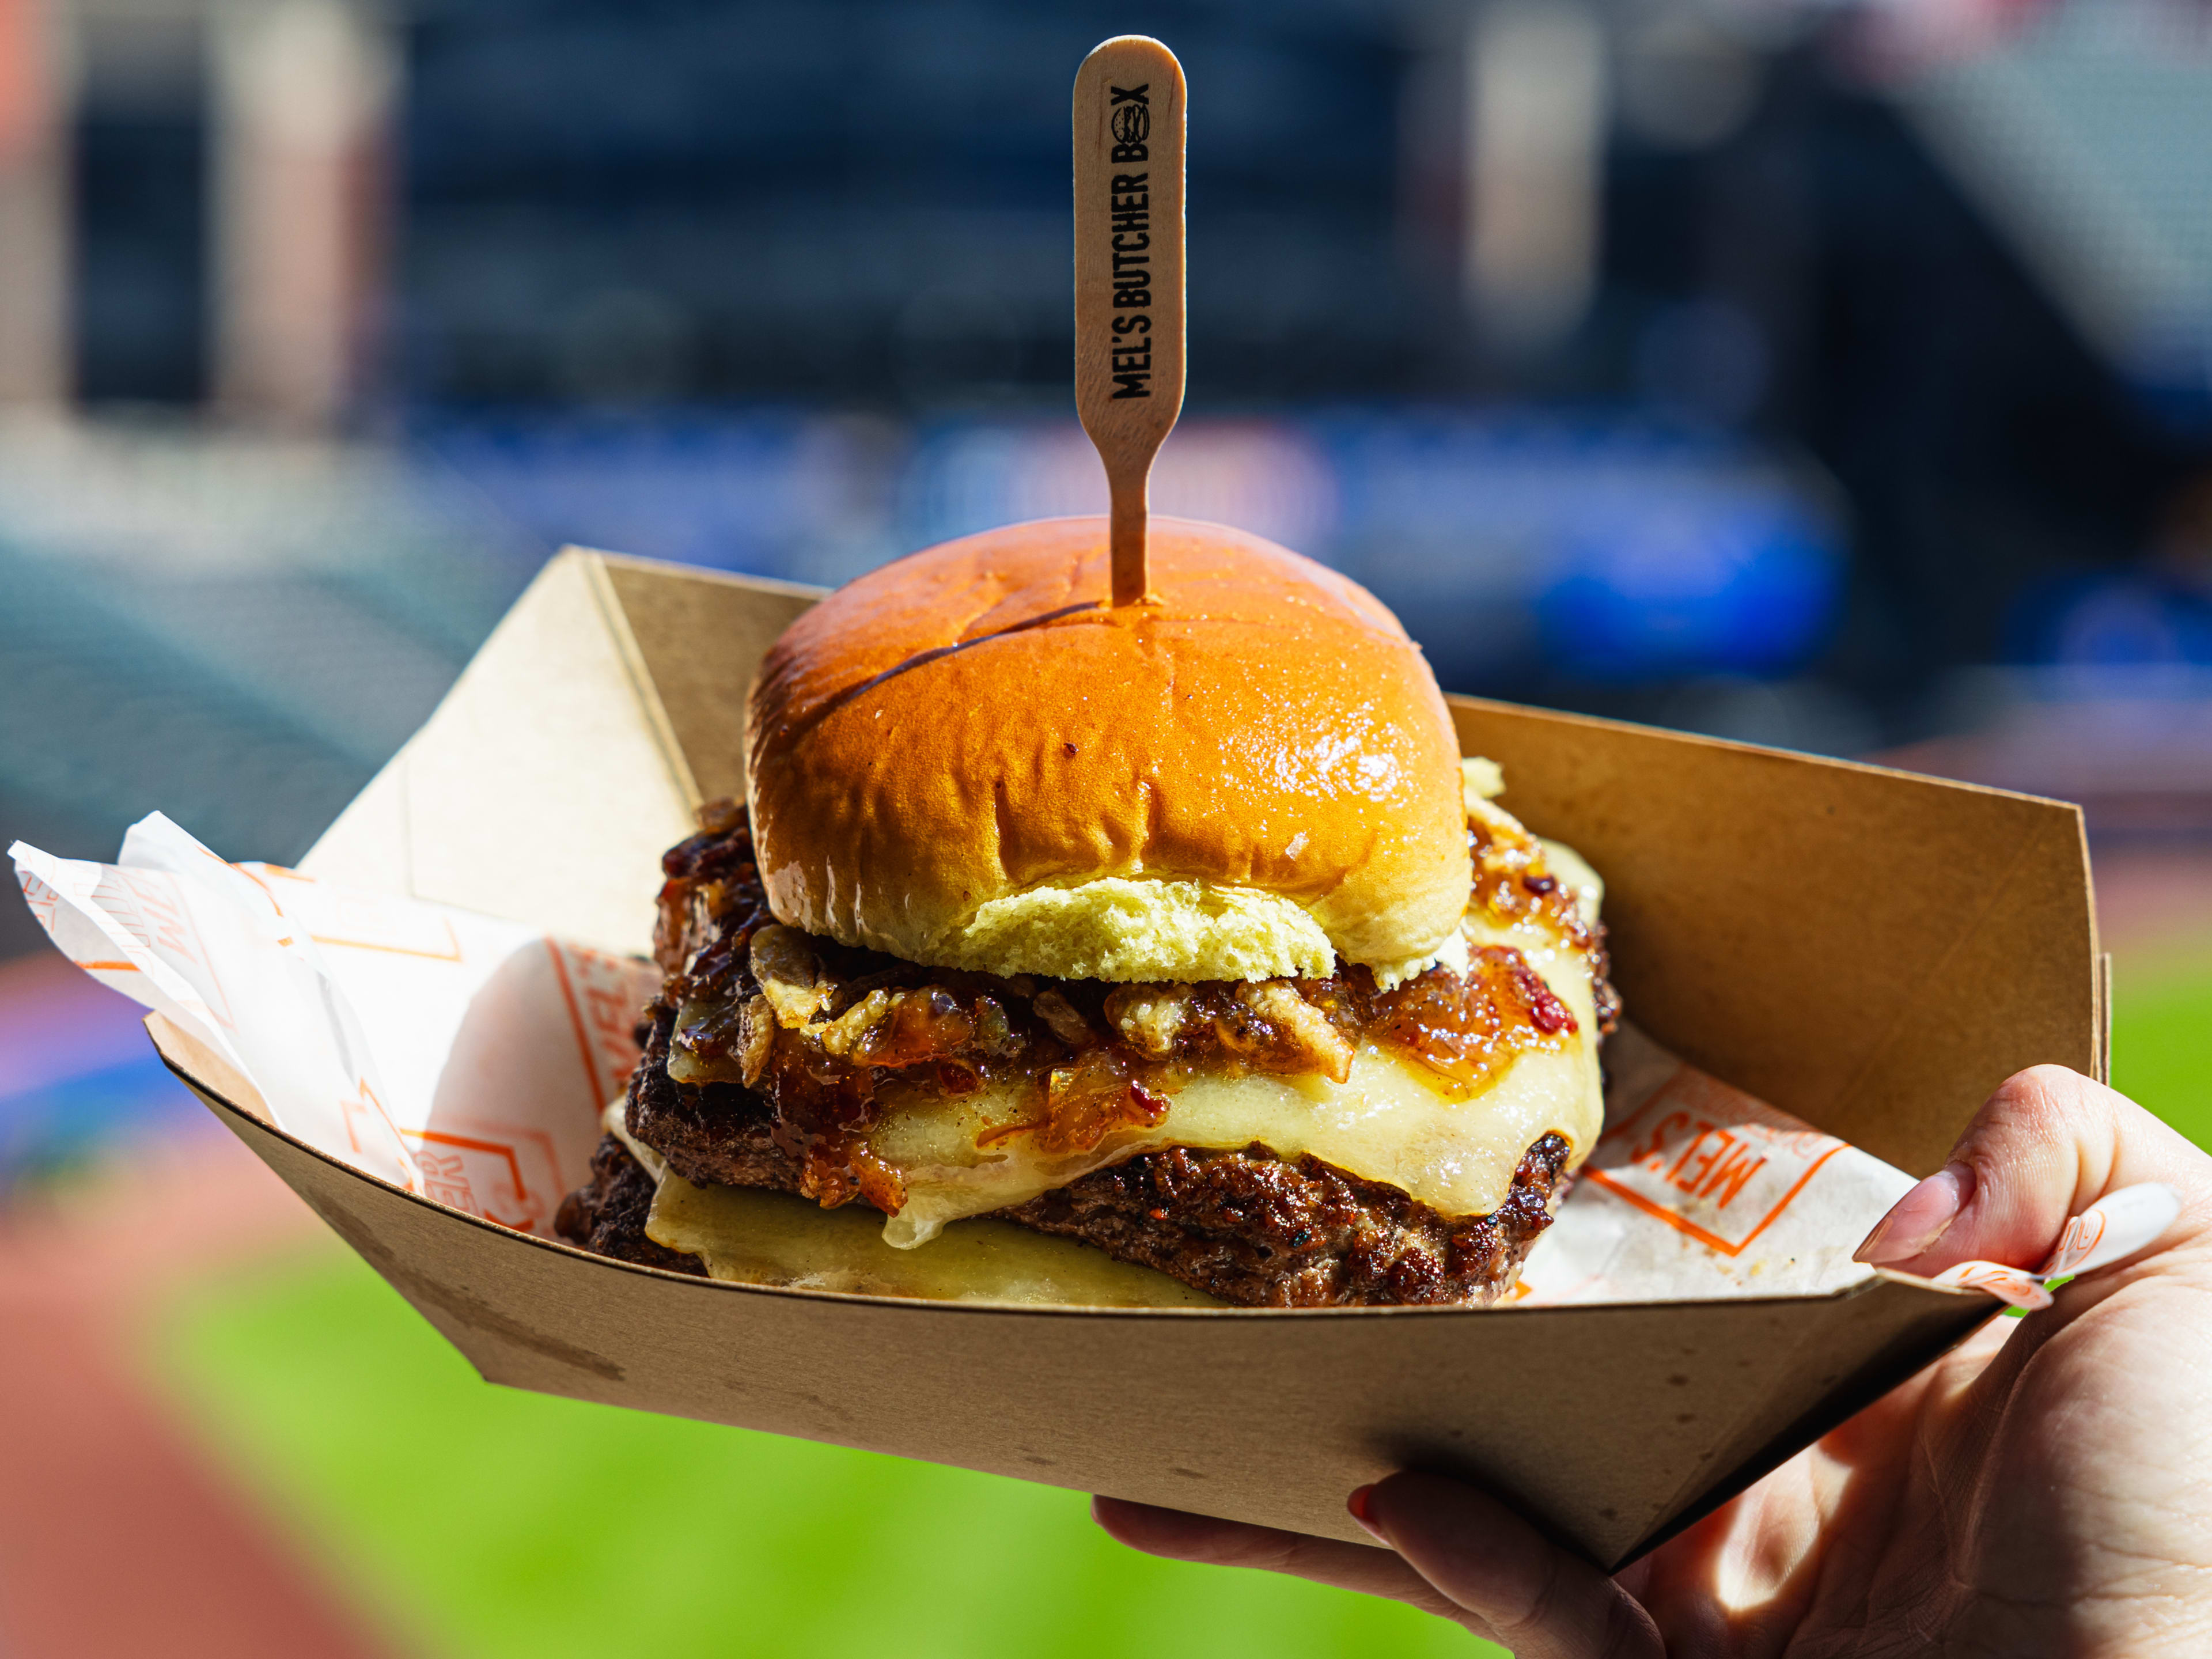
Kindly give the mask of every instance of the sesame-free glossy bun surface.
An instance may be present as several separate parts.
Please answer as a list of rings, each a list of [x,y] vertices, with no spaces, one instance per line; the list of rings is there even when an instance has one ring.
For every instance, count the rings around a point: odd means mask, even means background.
[[[765,658],[749,708],[750,797],[757,858],[773,910],[787,925],[932,965],[1123,980],[1247,978],[1328,972],[1330,957],[1389,967],[1430,957],[1457,928],[1469,896],[1470,870],[1456,737],[1428,665],[1387,609],[1349,580],[1261,538],[1216,526],[1155,517],[1148,551],[1154,605],[1109,608],[1106,521],[1085,518],[1018,525],[922,550],[854,581],[797,619]]]

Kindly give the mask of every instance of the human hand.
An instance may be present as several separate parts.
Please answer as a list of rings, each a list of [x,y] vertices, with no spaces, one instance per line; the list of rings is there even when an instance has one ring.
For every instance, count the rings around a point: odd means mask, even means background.
[[[1686,1532],[1612,1577],[1547,1540],[1498,1500],[1453,1480],[1406,1472],[1352,1494],[1351,1509],[1381,1550],[1099,1498],[1093,1514],[1116,1539],[1156,1555],[1271,1570],[1401,1600],[1454,1620],[1528,1659],[1734,1659],[1927,1654],[2028,1656],[2212,1653],[2212,1159],[2125,1097],[2064,1068],[2042,1066],[2009,1079],[1982,1108],[1944,1169],[1909,1191],[1861,1246],[1859,1259],[1926,1276],[1973,1258],[2034,1267],[2050,1253],[2068,1218],[2121,1187],[2162,1181],[2181,1195],[2180,1218],[2151,1251],[2060,1289],[2051,1309],[1990,1326]]]

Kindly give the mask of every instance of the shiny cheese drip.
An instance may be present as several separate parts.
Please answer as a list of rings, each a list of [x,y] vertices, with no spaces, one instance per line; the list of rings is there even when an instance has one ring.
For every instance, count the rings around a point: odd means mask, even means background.
[[[672,1173],[663,1176],[647,1220],[647,1237],[667,1248],[702,1257],[713,1278],[742,1283],[861,1294],[1004,1304],[1140,1308],[1212,1308],[1221,1304],[1152,1269],[1117,1261],[1095,1248],[994,1220],[965,1220],[945,1228],[930,1250],[896,1250],[884,1242],[874,1212],[856,1206],[828,1211],[793,1194],[753,1188],[695,1185]]]
[[[1158,1126],[1116,1133],[1088,1153],[1052,1158],[1030,1152],[1023,1136],[978,1147],[977,1136],[1024,1115],[1013,1091],[987,1090],[958,1100],[932,1096],[889,1109],[868,1137],[871,1150],[902,1175],[908,1201],[882,1229],[885,1242],[904,1249],[931,1241],[947,1223],[1024,1202],[1147,1148],[1176,1146],[1234,1151],[1258,1142],[1286,1159],[1310,1154],[1352,1175],[1388,1183],[1447,1215],[1487,1215],[1505,1200],[1516,1168],[1530,1145],[1549,1131],[1563,1134],[1578,1162],[1602,1127],[1602,1087],[1596,1055],[1596,1020],[1588,964],[1546,929],[1528,922],[1502,928],[1470,916],[1466,933],[1470,943],[1516,947],[1574,1015],[1577,1029],[1559,1052],[1523,1052],[1492,1085],[1467,1097],[1438,1073],[1370,1043],[1358,1048],[1348,1080],[1340,1085],[1322,1076],[1198,1075],[1171,1097],[1169,1112]]]

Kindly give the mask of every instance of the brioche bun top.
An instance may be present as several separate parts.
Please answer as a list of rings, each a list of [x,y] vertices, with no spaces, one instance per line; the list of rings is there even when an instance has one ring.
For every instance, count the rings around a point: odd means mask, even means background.
[[[1472,880],[1457,739],[1431,669],[1390,611],[1352,581],[1264,539],[1213,525],[1154,517],[1149,538],[1152,603],[1110,608],[1106,520],[1087,517],[1016,525],[919,551],[848,584],[799,617],[766,655],[749,702],[750,802],[757,857],[773,912],[787,926],[926,964],[992,972],[1139,981],[1252,979],[1332,973],[1339,957],[1395,976],[1425,963],[1456,933]]]

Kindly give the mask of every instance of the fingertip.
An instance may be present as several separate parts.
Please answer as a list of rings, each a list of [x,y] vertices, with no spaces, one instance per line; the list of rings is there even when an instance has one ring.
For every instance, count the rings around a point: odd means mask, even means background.
[[[1387,1547],[1389,1540],[1375,1519],[1372,1510],[1373,1482],[1355,1489],[1346,1499],[1346,1509],[1355,1521],[1362,1528]]]
[[[1093,1495],[1090,1506],[1093,1522],[1116,1540],[1133,1548],[1147,1549],[1147,1536],[1153,1528],[1148,1524],[1158,1512],[1151,1506],[1102,1495]]]
[[[1935,1246],[1952,1227],[1975,1192],[1976,1178],[1971,1164],[1955,1161],[1913,1186],[1876,1224],[1854,1254],[1854,1260],[1869,1265],[1895,1267],[1920,1256]]]
[[[1354,1493],[1360,1505],[1351,1511],[1363,1527],[1392,1548],[1406,1549],[1416,1538],[1429,1538],[1446,1530],[1463,1539],[1500,1529],[1516,1533],[1527,1524],[1489,1494],[1454,1479],[1422,1472],[1400,1471]]]
[[[2116,1091],[2087,1075],[2057,1062],[2043,1062],[2025,1068],[2010,1075],[1992,1091],[1992,1100],[2040,1110],[2055,1110],[2063,1114],[2074,1102],[2116,1095]]]
[[[2039,1065],[2016,1073],[1996,1086],[1960,1136],[1944,1169],[1909,1191],[1860,1247],[1856,1260],[1929,1279],[1971,1260],[2030,1270],[2047,1258],[2070,1218],[2118,1189],[2146,1182],[2165,1182],[2188,1199],[2197,1194],[2207,1219],[2212,1219],[2212,1161],[2143,1109],[2104,1085],[2058,1065]]]
[[[1164,1507],[1103,1496],[1093,1496],[1091,1508],[1093,1520],[1115,1540],[1144,1553],[1186,1559],[1202,1555],[1240,1524]]]
[[[1473,1618],[1469,1626],[1517,1652],[1602,1653],[1635,1659],[1660,1659],[1665,1649],[1647,1613],[1598,1567],[1553,1544],[1514,1509],[1484,1492],[1445,1477],[1407,1473],[1393,1476],[1370,1491],[1370,1508],[1388,1523],[1395,1552],[1440,1593]]]

